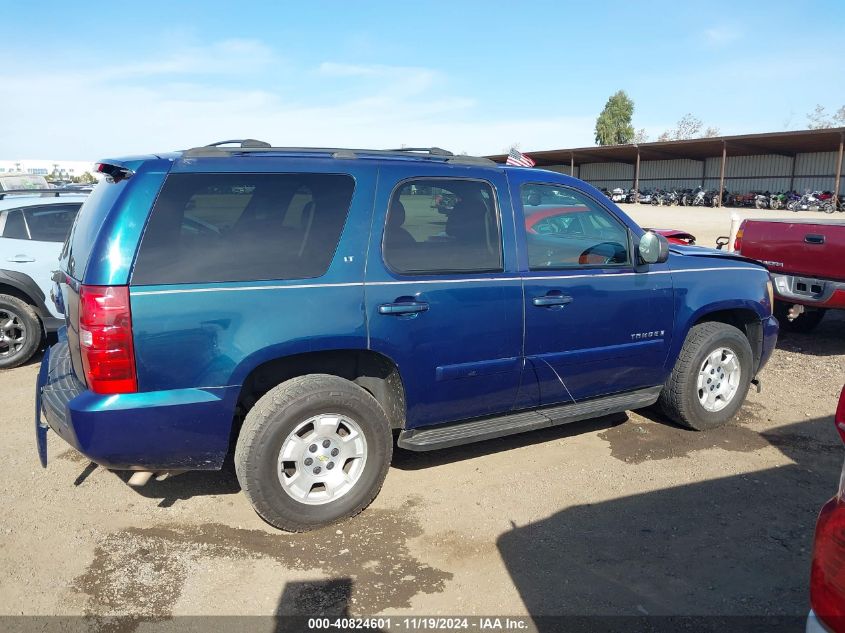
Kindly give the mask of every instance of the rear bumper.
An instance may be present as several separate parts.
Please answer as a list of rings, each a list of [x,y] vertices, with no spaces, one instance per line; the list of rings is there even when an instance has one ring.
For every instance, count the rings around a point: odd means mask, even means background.
[[[215,470],[221,467],[228,449],[234,406],[238,391],[236,387],[176,390],[110,395],[95,394],[76,378],[72,367],[67,342],[61,341],[45,354],[38,380],[36,396],[36,429],[42,461],[46,465],[46,438],[42,439],[48,427],[89,459],[107,468],[137,470]]]
[[[845,282],[840,282],[815,278],[806,276],[772,273],[772,278],[777,299],[785,302],[794,303],[821,308],[845,309]]]

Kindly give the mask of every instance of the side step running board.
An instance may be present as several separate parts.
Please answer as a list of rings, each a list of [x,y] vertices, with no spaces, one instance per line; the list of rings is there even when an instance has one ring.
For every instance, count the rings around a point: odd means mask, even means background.
[[[450,447],[559,425],[650,406],[657,401],[662,387],[658,386],[626,393],[603,397],[576,403],[571,403],[553,407],[467,421],[454,422],[427,428],[404,430],[399,435],[398,446],[404,449],[415,451],[426,451]]]

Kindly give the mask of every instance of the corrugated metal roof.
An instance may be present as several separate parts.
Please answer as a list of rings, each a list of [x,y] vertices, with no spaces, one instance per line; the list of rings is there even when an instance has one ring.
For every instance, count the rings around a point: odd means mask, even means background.
[[[537,162],[537,166],[569,164],[572,158],[576,164],[621,162],[633,164],[639,151],[641,161],[683,159],[704,160],[711,157],[720,157],[724,146],[729,156],[748,156],[776,154],[792,157],[800,153],[833,152],[838,150],[839,144],[845,132],[845,127],[818,130],[807,130],[717,137],[676,141],[565,149],[526,152]],[[494,161],[504,163],[507,155],[488,156]]]

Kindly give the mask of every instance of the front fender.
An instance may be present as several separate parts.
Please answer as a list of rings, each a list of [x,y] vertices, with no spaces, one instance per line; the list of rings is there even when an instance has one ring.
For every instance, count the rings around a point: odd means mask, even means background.
[[[699,261],[673,272],[675,287],[675,334],[667,363],[669,369],[679,354],[689,332],[693,326],[717,314],[735,313],[745,321],[752,320],[760,323],[772,316],[772,310],[767,287],[769,276],[766,270],[758,266],[734,265],[720,265],[712,259]]]

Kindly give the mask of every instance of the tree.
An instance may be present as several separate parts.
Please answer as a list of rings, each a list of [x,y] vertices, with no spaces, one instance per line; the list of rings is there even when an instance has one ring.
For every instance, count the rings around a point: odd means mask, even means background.
[[[648,142],[649,138],[647,132],[644,128],[640,128],[635,134],[633,138],[632,142],[638,144]]]
[[[833,115],[827,115],[824,105],[817,104],[812,112],[806,115],[809,129],[824,129],[841,126],[845,126],[845,105],[841,106]]]
[[[714,126],[708,126],[702,133],[703,121],[690,113],[686,113],[678,122],[675,128],[665,131],[659,135],[658,141],[685,140],[696,138],[706,138],[719,136],[720,132],[719,128]]]
[[[622,89],[611,96],[596,121],[595,132],[595,142],[599,145],[612,145],[630,143],[635,134],[632,122],[632,118],[634,110],[634,103]]]

